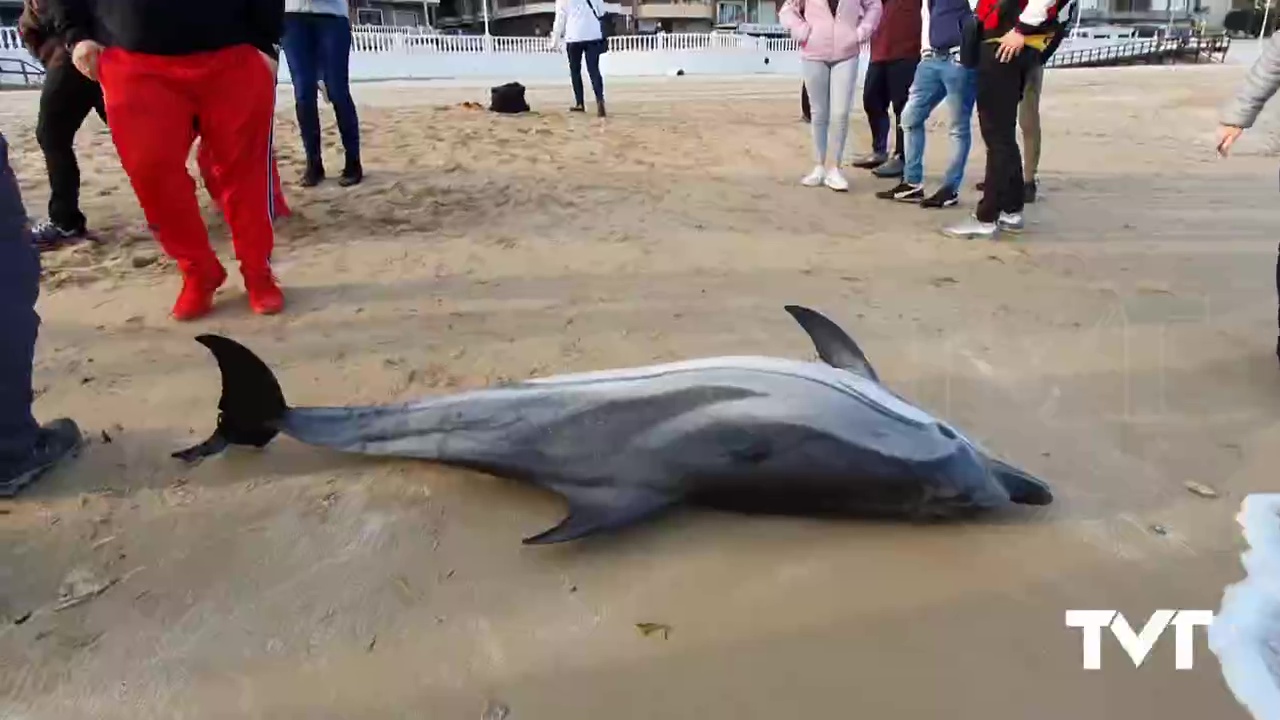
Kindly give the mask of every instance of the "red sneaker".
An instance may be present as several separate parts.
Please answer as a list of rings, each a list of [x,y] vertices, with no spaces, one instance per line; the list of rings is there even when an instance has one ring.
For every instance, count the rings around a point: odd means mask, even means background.
[[[273,274],[268,270],[264,272],[246,273],[244,279],[251,309],[256,313],[262,315],[272,315],[281,312],[284,307],[284,295]]]
[[[191,320],[204,316],[212,310],[214,295],[227,278],[227,272],[219,264],[216,271],[184,273],[183,287],[174,305],[171,313],[174,319],[181,321]]]

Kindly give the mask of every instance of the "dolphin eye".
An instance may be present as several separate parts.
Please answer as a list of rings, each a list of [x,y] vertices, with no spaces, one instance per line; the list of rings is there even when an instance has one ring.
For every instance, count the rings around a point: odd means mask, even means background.
[[[953,430],[947,425],[942,423],[938,423],[938,428],[941,434],[949,439],[956,440],[958,437],[954,430]]]

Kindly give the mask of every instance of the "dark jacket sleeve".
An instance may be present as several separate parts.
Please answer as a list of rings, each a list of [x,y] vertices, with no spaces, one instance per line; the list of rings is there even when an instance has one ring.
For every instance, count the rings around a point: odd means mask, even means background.
[[[94,23],[90,0],[47,0],[47,11],[52,20],[55,33],[65,39],[66,46],[70,48],[82,41],[94,39],[93,34]]]
[[[279,44],[283,35],[284,17],[284,0],[251,0],[249,21],[255,47],[275,60],[279,60]]]
[[[1045,64],[1058,48],[1061,43],[1065,38],[1074,22],[1077,13],[1078,3],[1073,3],[1068,16],[1046,46],[1041,56],[1041,64]]]

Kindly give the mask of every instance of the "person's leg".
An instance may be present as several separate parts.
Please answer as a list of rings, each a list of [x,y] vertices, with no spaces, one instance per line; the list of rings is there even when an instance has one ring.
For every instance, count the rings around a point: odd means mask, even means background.
[[[866,115],[872,138],[872,148],[871,157],[878,158],[881,163],[888,155],[888,137],[890,126],[889,110],[891,102],[889,84],[889,69],[892,62],[870,62],[864,80],[863,97],[863,108]],[[861,166],[861,162],[855,164]]]
[[[951,61],[945,67],[943,78],[946,88],[946,95],[949,112],[949,134],[952,146],[952,157],[944,177],[944,184],[958,192],[961,186],[972,144],[971,126],[976,100],[976,72]]]
[[[581,76],[583,55],[585,44],[580,42],[571,42],[566,46],[573,93],[575,101],[573,110],[581,110],[584,106],[584,89]]]
[[[345,17],[331,16],[317,17],[318,46],[321,58],[318,66],[323,77],[329,101],[334,110],[345,154],[345,165],[339,184],[344,187],[356,184],[362,180],[363,172],[361,160],[359,122],[356,106],[352,97],[349,84],[349,62],[352,40],[350,21]]]
[[[945,96],[946,91],[943,83],[940,65],[946,62],[930,58],[920,62],[914,73],[907,102],[901,116],[904,138],[903,181],[896,187],[876,193],[877,198],[911,202],[924,200],[924,183],[923,160],[926,143],[926,132],[925,123],[933,111]]]
[[[32,416],[32,379],[35,347],[40,321],[35,309],[39,291],[40,266],[38,253],[28,240],[27,217],[16,178],[11,167],[6,139],[0,133],[0,330],[4,335],[4,342],[0,344],[0,497],[11,497],[75,450],[80,444],[80,431],[71,420],[59,419],[40,428]]]
[[[873,173],[876,177],[885,178],[902,177],[904,172],[904,143],[902,125],[902,115],[919,58],[894,60],[886,64],[885,77],[885,90],[886,106],[891,106],[894,113],[895,140],[893,150],[884,163],[874,169]],[[888,117],[886,112],[886,136],[888,125]]]
[[[598,116],[606,117],[606,110],[604,98],[603,80],[599,67],[599,62],[602,52],[604,41],[588,43],[587,47],[584,49],[587,69],[590,81],[597,106]]]
[[[889,97],[895,117],[895,135],[893,155],[900,157],[905,156],[905,143],[902,119],[916,70],[920,62],[918,58],[895,60],[891,66],[889,76]]]
[[[97,85],[79,72],[69,61],[55,64],[48,69],[42,90],[36,132],[37,140],[44,155],[50,187],[50,197],[48,205],[48,222],[36,228],[36,243],[54,245],[59,242],[83,236],[86,230],[86,220],[79,207],[81,176],[74,147],[74,136],[100,97]]]
[[[804,76],[804,82],[809,94],[812,114],[811,128],[815,169],[801,181],[806,185],[813,186],[821,185],[826,176],[827,149],[830,105],[830,66],[825,62],[809,60],[802,60],[802,72]]]
[[[196,90],[202,138],[219,173],[221,200],[252,309],[260,314],[272,314],[283,309],[283,296],[273,276],[270,263],[274,242],[270,205],[273,197],[271,138],[275,94],[273,77],[260,53],[247,44],[215,52],[206,59]],[[224,100],[233,94],[238,99],[234,104]]]
[[[9,161],[7,141],[0,134],[0,330],[4,335],[4,341],[0,346],[0,467],[6,468],[20,461],[34,445],[38,428],[31,411],[34,350],[40,321],[35,308],[39,290],[39,255],[28,241],[28,221],[17,181]]]
[[[973,218],[947,229],[949,235],[960,237],[993,237],[1002,212],[1008,212],[1014,203],[1007,197],[1013,181],[1021,184],[1021,163],[1016,140],[1017,107],[1021,97],[1022,69],[1017,60],[1002,64],[996,57],[996,43],[983,43],[976,78],[976,102],[981,133],[987,149],[987,156],[982,195]]]
[[[839,171],[842,162],[849,129],[849,117],[855,94],[858,68],[858,58],[854,57],[832,65],[830,71],[830,110],[829,114],[830,130],[829,150],[830,149],[829,169],[825,183],[834,190],[848,190],[848,184]]]
[[[160,57],[133,53],[109,47],[100,59],[99,70],[112,137],[122,165],[131,182],[145,216],[163,250],[176,261],[184,279],[183,289],[173,309],[174,318],[184,320],[201,316],[211,310],[213,294],[227,276],[211,246],[196,197],[196,187],[185,166],[195,136],[197,107],[183,58]],[[236,88],[225,97],[240,97],[241,91]],[[201,123],[201,132],[208,130],[208,123]]]
[[[326,178],[322,159],[321,134],[318,105],[318,78],[321,71],[319,41],[313,19],[304,15],[288,14],[285,19],[285,30],[282,44],[289,71],[295,99],[295,111],[307,164],[301,184],[305,187],[315,186]]]
[[[1027,202],[1034,202],[1036,190],[1036,181],[1041,151],[1041,133],[1040,102],[1043,80],[1043,67],[1038,61],[1028,66],[1022,101],[1019,106],[1018,122],[1021,127],[1024,159],[1023,178],[1026,187],[1025,198]]]

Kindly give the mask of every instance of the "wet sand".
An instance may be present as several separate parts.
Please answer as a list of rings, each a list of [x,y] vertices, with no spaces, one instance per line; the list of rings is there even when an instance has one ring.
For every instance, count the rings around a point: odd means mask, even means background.
[[[871,197],[888,183],[854,172],[848,196],[797,184],[812,163],[795,80],[613,82],[609,120],[567,115],[568,88],[530,88],[531,116],[499,117],[455,105],[488,97],[486,88],[404,85],[358,87],[369,179],[359,188],[286,189],[296,215],[281,225],[277,258],[291,305],[279,318],[252,317],[234,279],[220,295],[217,314],[189,326],[165,319],[179,282],[151,240],[101,124],[93,117],[80,137],[85,210],[106,241],[48,255],[36,378],[39,416],[74,415],[94,439],[79,461],[0,510],[0,718],[468,718],[555,719],[857,717],[896,718],[1244,718],[1198,629],[1195,670],[1175,672],[1172,630],[1139,670],[1107,636],[1101,671],[1082,672],[1080,633],[1063,625],[1065,609],[1120,609],[1138,626],[1157,608],[1217,609],[1223,587],[1241,577],[1236,512],[1245,493],[1273,489],[1280,444],[1280,374],[1274,353],[1276,173],[1272,114],[1223,162],[1211,152],[1215,109],[1244,74],[1243,67],[1052,71],[1046,80],[1041,195],[1021,241],[952,242],[936,228],[971,211],[983,146],[975,141],[962,207],[932,212]],[[289,401],[298,405],[385,402],[538,375],[722,354],[815,355],[782,307],[792,302],[821,309],[853,332],[888,385],[1054,485],[1059,501],[1049,508],[957,527],[771,519],[686,510],[623,534],[560,547],[526,548],[518,541],[559,521],[558,499],[512,482],[415,463],[344,457],[281,440],[264,452],[237,451],[188,469],[167,456],[212,428],[219,388],[214,362],[191,337],[209,331],[241,339],[277,369]],[[31,93],[6,93],[0,115],[33,216],[46,202]],[[286,182],[300,172],[301,151],[285,96],[276,133]],[[935,183],[949,152],[940,111],[933,122],[926,168]],[[56,611],[61,587],[80,594],[114,583],[76,606]],[[869,132],[857,115],[849,149],[865,150]],[[210,215],[220,251],[230,257],[223,226]],[[1187,481],[1214,488],[1213,499],[1188,492]],[[671,627],[644,636],[639,622]]]

